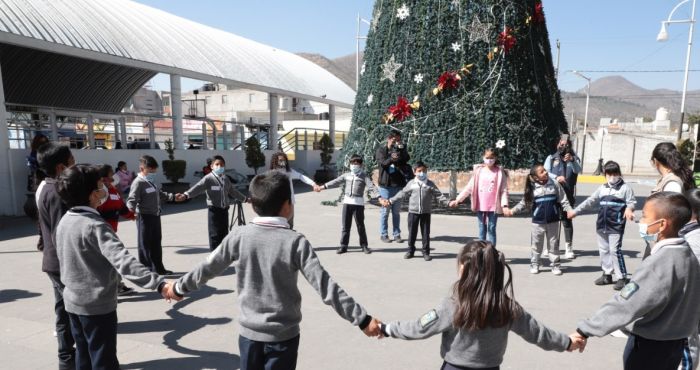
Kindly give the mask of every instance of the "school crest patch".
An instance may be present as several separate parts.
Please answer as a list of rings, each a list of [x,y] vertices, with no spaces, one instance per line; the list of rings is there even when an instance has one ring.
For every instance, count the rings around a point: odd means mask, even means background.
[[[639,285],[634,282],[631,282],[626,285],[623,288],[620,292],[620,296],[625,299],[629,299],[635,292],[639,290]]]
[[[430,324],[436,321],[438,318],[437,312],[435,310],[431,310],[420,318],[420,326],[424,328]]]

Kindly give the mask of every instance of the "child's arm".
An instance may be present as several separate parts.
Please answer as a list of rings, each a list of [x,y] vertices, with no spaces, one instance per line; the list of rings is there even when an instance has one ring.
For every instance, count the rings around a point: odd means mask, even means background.
[[[131,184],[130,191],[126,204],[130,211],[134,212],[137,206],[140,202],[141,196],[141,186],[142,182],[138,182],[134,181],[135,182]]]
[[[411,188],[413,184],[413,180],[412,180],[407,183],[407,184],[403,189],[398,192],[395,196],[389,199],[388,200],[390,204],[392,204],[398,201],[401,201],[405,195],[410,195],[412,191]]]
[[[190,199],[198,196],[207,190],[207,176],[209,175],[204,175],[198,182],[189,189],[183,193],[185,196]]]
[[[430,190],[437,199],[438,201],[439,202],[445,206],[449,203],[449,198],[446,197],[439,189],[433,182],[430,188]]]
[[[568,213],[568,212],[572,211],[572,208],[570,204],[562,186],[557,182],[555,182],[557,189],[557,201],[561,204],[563,211]]]
[[[500,190],[501,196],[500,202],[501,200],[501,207],[505,209],[509,207],[509,192],[508,188],[509,184],[509,177],[506,171],[502,169],[501,170],[502,177],[501,180],[501,186]]]
[[[341,183],[345,180],[346,174],[341,174],[341,175],[334,179],[326,183],[321,187],[324,189],[329,189],[327,188],[333,187]]]
[[[534,344],[543,349],[549,351],[553,350],[562,352],[568,349],[571,345],[571,341],[568,335],[551,329],[538,321],[523,309],[522,314],[517,318],[513,322],[510,329],[528,342]]]
[[[464,202],[467,198],[471,196],[472,188],[473,190],[474,178],[476,177],[476,173],[474,173],[471,177],[468,183],[462,191],[463,192],[460,192],[455,200],[457,204]]]
[[[367,189],[367,194],[369,194],[370,198],[381,198],[381,196],[377,187],[372,180],[371,176],[367,175],[365,177],[365,181]]]
[[[182,296],[189,292],[197,290],[211,279],[219,275],[239,257],[238,243],[239,243],[238,235],[233,232],[226,236],[222,242],[214,251],[209,254],[207,258],[191,271],[178,279],[174,286],[175,293]]]
[[[634,212],[636,204],[636,198],[633,189],[626,184],[623,185],[625,189],[624,193],[625,201],[627,205],[625,212],[625,216],[628,220],[632,221],[634,218]]]
[[[292,180],[297,179],[308,185],[312,186],[313,187],[317,186],[317,185],[313,180],[291,168],[290,173]]]
[[[504,213],[506,216],[510,215],[510,216],[518,214],[525,210],[526,206],[524,197],[516,206],[511,209],[510,214],[509,214],[504,211]]]
[[[454,303],[451,298],[445,298],[437,308],[431,310],[416,320],[404,321],[394,321],[382,326],[383,331],[391,337],[406,340],[411,340],[424,339],[449,330],[453,325],[453,311]]]
[[[586,210],[592,207],[596,204],[599,204],[601,191],[603,188],[603,186],[601,186],[590,196],[583,202],[575,208],[573,212],[577,215]]]

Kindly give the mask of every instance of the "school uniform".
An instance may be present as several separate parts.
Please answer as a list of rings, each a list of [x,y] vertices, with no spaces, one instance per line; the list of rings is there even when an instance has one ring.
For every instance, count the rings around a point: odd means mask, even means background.
[[[596,225],[596,231],[598,235],[599,253],[601,265],[604,274],[610,275],[614,273],[616,280],[627,279],[627,271],[621,247],[626,223],[625,212],[628,208],[633,211],[636,203],[634,192],[630,186],[621,179],[615,184],[606,183],[600,187],[588,198],[581,204],[575,208],[574,212],[578,214],[598,203],[599,207]]]
[[[390,203],[394,204],[401,201],[406,195],[410,195],[409,202],[408,227],[409,229],[408,250],[409,254],[415,253],[415,244],[419,228],[420,226],[422,241],[422,251],[424,256],[429,256],[430,252],[430,233],[431,213],[433,201],[433,197],[437,197],[438,201],[446,204],[448,200],[431,180],[427,179],[424,181],[414,178],[408,182],[406,186],[393,197],[389,199]]]
[[[113,229],[116,232],[118,228],[118,224],[120,216],[128,217],[132,216],[121,195],[118,189],[111,185],[106,185],[108,190],[108,197],[106,201],[96,209],[104,219]]]
[[[365,253],[370,253],[364,221],[365,200],[363,196],[366,188],[372,197],[379,197],[379,193],[372,180],[364,171],[355,174],[351,172],[343,174],[323,185],[325,189],[344,183],[342,219],[342,228],[339,252],[344,252],[348,245],[353,216],[359,233],[360,245]]]
[[[629,335],[623,358],[625,370],[638,369],[676,370],[682,359],[684,343],[697,329],[697,324],[700,319],[700,264],[689,246],[683,238],[671,238],[657,242],[653,248],[649,257],[644,260],[632,276],[631,281],[617,294],[588,319],[579,322],[577,331],[584,336],[605,336],[618,329],[622,329]]]
[[[562,212],[567,212],[572,210],[565,193],[562,187],[555,181],[549,178],[545,184],[534,182],[532,213],[531,246],[531,267],[539,267],[540,264],[539,259],[546,239],[547,242],[551,267],[560,267],[559,246],[559,222]],[[525,200],[523,199],[512,210],[513,214],[517,214],[525,209]]]
[[[700,349],[700,323],[698,323],[698,329],[688,339],[688,345],[684,352],[682,366],[682,370],[686,370],[697,369],[700,361],[699,357]],[[684,238],[689,245],[695,256],[700,263],[700,224],[696,221],[691,221],[682,228],[679,232],[679,236]]]
[[[170,201],[174,200],[174,194],[170,193],[164,192],[155,185],[140,174],[134,180],[131,185],[130,192],[127,202],[127,206],[129,210],[137,214],[137,228],[139,259],[141,263],[152,271],[164,275],[167,271],[164,266],[162,260],[162,232],[160,215],[161,213],[161,201]]]
[[[216,175],[213,171],[206,175],[197,183],[184,193],[189,199],[197,196],[203,192],[206,194],[206,199],[208,210],[208,222],[209,242],[210,250],[214,250],[228,233],[229,220],[228,215],[228,211],[231,204],[231,197],[241,202],[245,202],[247,197],[235,189],[234,185],[225,174]]]

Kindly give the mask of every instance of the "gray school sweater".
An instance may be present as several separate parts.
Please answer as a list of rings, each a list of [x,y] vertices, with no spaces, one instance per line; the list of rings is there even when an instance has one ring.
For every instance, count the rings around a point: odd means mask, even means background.
[[[686,242],[681,238],[671,238],[659,242],[655,245],[651,255],[643,261],[634,274],[629,284],[604,305],[591,317],[578,323],[578,330],[588,336],[604,336],[618,329],[624,328],[627,332],[652,340],[673,340],[687,338],[698,328],[696,326],[700,319],[700,265]]]
[[[280,218],[265,217],[253,219],[253,223],[236,228],[225,237],[221,245],[193,270],[179,279],[176,284],[176,292],[185,293],[198,289],[209,280],[217,276],[233,263],[236,270],[239,314],[239,320],[241,327],[240,335],[251,340],[266,342],[284,341],[295,337],[300,333],[299,324],[301,320],[301,295],[297,286],[299,272],[319,294],[325,304],[332,306],[340,316],[355,325],[365,326],[368,318],[367,312],[334,281],[323,267],[307,239],[301,234],[289,229]]]
[[[405,195],[410,195],[409,202],[409,213],[422,214],[428,214],[432,212],[433,196],[437,197],[438,201],[444,203],[448,203],[448,198],[444,196],[437,186],[430,180],[421,181],[415,178],[408,182],[406,186],[393,197],[388,200],[392,203],[402,200]]]
[[[453,321],[456,308],[456,303],[451,296],[443,300],[438,307],[430,311],[417,320],[407,321],[396,321],[388,324],[388,330],[391,337],[410,340],[417,339],[423,339],[441,333],[442,337],[440,353],[442,358],[447,362],[453,365],[472,368],[487,368],[499,366],[502,362],[507,344],[509,330],[514,332],[530,343],[535,344],[545,350],[565,351],[571,345],[568,335],[549,329],[534,318],[524,310],[522,314],[508,325],[498,328],[489,328],[480,330],[468,331],[453,327]]]
[[[380,197],[379,193],[370,176],[363,172],[356,174],[349,172],[343,174],[332,180],[324,184],[324,188],[328,189],[329,188],[340,184],[344,182],[344,203],[351,203],[356,202],[360,204],[364,203],[363,195],[366,188],[370,197],[376,198]]]
[[[161,201],[172,201],[174,198],[174,194],[161,191],[155,184],[150,182],[140,175],[138,175],[131,184],[130,191],[126,204],[130,210],[140,214],[156,215],[160,215],[161,211]]]
[[[65,214],[58,225],[56,238],[58,257],[60,264],[61,281],[66,285],[63,294],[66,310],[71,313],[81,315],[101,315],[115,311],[117,306],[117,292],[120,279],[120,275],[137,285],[147,289],[157,289],[163,278],[151,272],[129,253],[109,224],[105,222],[96,210],[86,207],[74,207]]]
[[[221,208],[229,207],[231,203],[230,198],[234,198],[242,202],[245,202],[246,196],[239,192],[234,186],[227,176],[219,176],[212,172],[203,177],[203,178],[188,190],[184,194],[189,198],[193,198],[204,192],[206,193],[206,198],[207,206]]]

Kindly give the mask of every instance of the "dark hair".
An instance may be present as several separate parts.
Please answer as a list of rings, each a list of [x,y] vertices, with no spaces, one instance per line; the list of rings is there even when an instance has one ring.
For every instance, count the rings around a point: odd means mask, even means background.
[[[487,147],[484,151],[484,155],[486,155],[488,153],[492,153],[495,157],[495,165],[500,166],[501,164],[499,158],[498,150],[492,147]]]
[[[676,234],[684,225],[690,221],[692,214],[692,210],[691,205],[684,195],[676,192],[661,191],[654,193],[647,198],[645,204],[654,203],[654,207],[658,217],[670,220],[671,222],[670,229]]]
[[[690,204],[693,215],[694,215],[696,219],[700,213],[700,189],[692,189],[685,192],[684,195]]]
[[[158,168],[158,164],[154,157],[147,155],[143,155],[145,156],[140,157],[139,161],[140,165],[146,168]]]
[[[622,176],[620,167],[618,163],[614,161],[607,161],[603,166],[603,170],[604,174],[609,175],[615,175]]]
[[[284,157],[286,164],[285,162],[285,167],[286,171],[290,171],[289,161],[287,155],[283,152],[279,151],[281,152],[277,152],[271,157],[270,162],[270,170],[277,170],[279,161],[278,158],[280,157]]]
[[[357,154],[352,154],[350,158],[349,159],[349,163],[352,164],[354,163],[359,164],[363,164],[363,157]]]
[[[32,152],[36,152],[41,146],[49,142],[49,140],[47,136],[41,133],[37,133],[32,140],[31,143],[30,147]]]
[[[459,264],[463,266],[459,279],[454,286],[454,296],[457,306],[453,320],[453,326],[465,330],[479,330],[487,328],[498,328],[507,325],[522,314],[522,309],[513,298],[512,271],[506,262],[503,253],[499,252],[492,243],[480,240],[473,240],[465,245],[457,258]],[[508,269],[508,278],[505,282],[505,269]]]
[[[211,158],[206,158],[206,164],[207,166],[211,166],[212,162],[213,164],[213,159]]]
[[[523,197],[525,202],[526,207],[531,207],[534,200],[534,192],[537,173],[537,168],[543,167],[543,163],[537,163],[532,166],[529,174],[526,181],[524,193]]]
[[[69,147],[49,142],[40,146],[37,155],[37,160],[41,169],[50,177],[56,177],[58,174],[56,170],[56,167],[61,164],[67,167],[69,165],[69,161],[72,155]]]
[[[414,171],[418,170],[417,169],[422,167],[427,169],[428,167],[424,162],[419,160],[419,161],[414,162],[413,167],[412,165],[413,171]]]
[[[224,158],[220,155],[214,155],[208,162],[209,165],[214,162],[218,160],[220,160],[225,165],[226,163]]]
[[[98,181],[101,179],[99,167],[87,164],[78,164],[65,169],[59,177],[57,184],[57,190],[59,195],[63,201],[68,207],[83,206],[89,206],[89,198],[93,191],[97,190]]]
[[[285,202],[291,202],[292,193],[289,183],[289,179],[285,173],[277,170],[273,170],[266,173],[255,176],[250,185],[249,190],[252,206],[255,212],[261,216],[278,216]]]
[[[119,161],[117,164],[116,168],[119,169],[124,165],[126,165],[126,162],[122,161]]]
[[[99,174],[101,178],[108,177],[110,177],[109,173],[111,172],[114,173],[112,166],[107,164],[103,164],[103,165],[99,167]]]
[[[670,169],[672,173],[679,177],[682,181],[684,190],[695,188],[692,171],[686,163],[681,154],[673,143],[667,142],[663,142],[656,145],[652,153],[651,159],[658,162],[664,166]]]
[[[392,138],[401,137],[402,135],[401,131],[394,129],[392,129],[388,135],[387,138]]]

